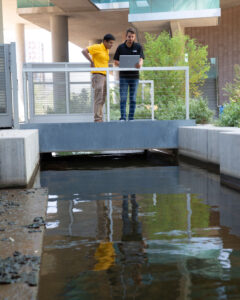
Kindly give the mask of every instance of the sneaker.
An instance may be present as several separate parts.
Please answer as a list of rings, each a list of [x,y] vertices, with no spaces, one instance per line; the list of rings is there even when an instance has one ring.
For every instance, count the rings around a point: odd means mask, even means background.
[[[121,118],[118,120],[122,122],[126,121],[126,119]]]

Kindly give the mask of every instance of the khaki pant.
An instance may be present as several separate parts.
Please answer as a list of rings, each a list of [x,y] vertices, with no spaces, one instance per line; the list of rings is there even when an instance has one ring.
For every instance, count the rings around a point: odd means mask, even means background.
[[[103,76],[105,75],[95,73],[95,74],[92,75],[92,86],[94,90],[94,121],[102,121],[103,115],[103,106],[105,102],[106,94],[106,76]]]

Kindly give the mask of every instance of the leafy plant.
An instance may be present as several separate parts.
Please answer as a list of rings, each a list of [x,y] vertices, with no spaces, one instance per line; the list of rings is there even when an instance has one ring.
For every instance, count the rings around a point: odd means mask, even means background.
[[[207,100],[205,100],[205,99],[201,97],[197,99],[191,99],[190,102],[190,108],[189,106],[190,114],[190,119],[195,119],[197,124],[206,124],[210,122],[211,122],[212,119],[214,114],[214,111],[210,110],[208,106]]]
[[[235,127],[240,127],[240,102],[229,102],[224,105],[224,109],[217,122],[216,121],[216,125],[220,126]]]
[[[155,114],[156,118],[156,119],[163,120],[185,119],[186,117],[186,109],[185,100],[181,99],[178,99],[174,101],[169,101],[168,105],[164,103],[163,104],[159,106],[159,108]],[[210,122],[213,116],[214,112],[208,108],[208,104],[206,100],[200,97],[201,98],[195,99],[190,99],[189,108],[190,119],[195,119],[197,124],[205,124]]]
[[[162,32],[159,36],[156,35],[145,33],[146,44],[144,44],[145,54],[144,66],[189,66],[190,84],[190,94],[193,98],[201,96],[200,86],[201,87],[207,77],[207,73],[210,69],[210,65],[208,61],[208,57],[207,46],[203,46],[197,43],[195,39],[191,39],[189,36],[179,33],[172,37],[171,38],[167,32]],[[183,71],[150,71],[143,74],[144,79],[154,79],[155,93],[155,99],[158,97],[161,101],[167,102],[170,100],[174,100],[185,97],[185,75]]]
[[[234,82],[232,83],[227,82],[225,86],[223,89],[225,92],[224,96],[228,96],[229,100],[232,102],[239,102],[240,104],[240,65],[235,65],[234,67],[235,75]]]
[[[216,125],[220,126],[239,127],[240,127],[240,65],[235,65],[234,67],[235,73],[235,77],[233,83],[226,83],[225,87],[222,89],[225,91],[225,95],[228,96],[230,102],[229,103],[225,103],[223,107],[223,111],[220,115],[219,120],[217,120]]]

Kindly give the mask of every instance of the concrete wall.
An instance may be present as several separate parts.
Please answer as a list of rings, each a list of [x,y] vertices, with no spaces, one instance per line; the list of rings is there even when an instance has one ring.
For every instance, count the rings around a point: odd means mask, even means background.
[[[240,128],[239,131],[234,133],[233,132],[229,133],[225,133],[221,134],[221,138],[219,142],[220,144],[220,172],[225,175],[234,177],[235,178],[240,179]]]
[[[27,186],[31,179],[38,164],[39,160],[39,145],[38,130],[1,130],[0,133],[0,188],[6,187],[23,186]]]
[[[111,122],[95,123],[91,122],[87,123],[77,123],[27,124],[20,125],[22,129],[39,129],[40,147],[40,153],[66,151],[93,151],[116,150],[132,150],[156,148],[169,149],[174,148],[178,148],[178,130],[179,126],[192,126],[196,124],[194,120],[151,121],[151,120],[142,121],[134,120],[136,121],[124,122],[115,121]]]
[[[225,145],[219,144],[222,138],[222,133],[227,132],[240,132],[240,128],[226,127],[215,127],[211,125],[205,126],[199,126],[179,127],[179,153],[186,156],[206,162],[212,163],[220,165],[220,145],[224,146],[222,151],[224,152]]]
[[[225,182],[234,187],[240,188],[240,128],[223,127],[205,126],[197,126],[183,127],[179,128],[179,154],[208,163],[215,164],[220,166],[220,172]]]

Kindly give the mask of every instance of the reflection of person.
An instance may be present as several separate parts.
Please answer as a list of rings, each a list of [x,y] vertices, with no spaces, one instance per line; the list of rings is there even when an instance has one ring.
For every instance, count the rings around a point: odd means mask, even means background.
[[[129,114],[128,119],[133,121],[135,111],[136,103],[136,99],[137,89],[139,82],[139,71],[120,71],[120,106],[121,116],[120,120],[126,120],[126,105],[128,93],[129,88]],[[116,66],[119,66],[120,55],[140,55],[139,61],[136,65],[136,68],[141,68],[143,63],[144,55],[142,47],[139,43],[134,42],[136,35],[134,29],[129,28],[126,33],[126,41],[119,45],[114,56],[114,62]]]
[[[100,271],[109,269],[113,264],[114,266],[115,258],[116,254],[112,242],[107,242],[101,242],[96,250],[95,254],[95,258],[97,262],[94,267],[94,271]]]
[[[103,39],[103,42],[100,44],[95,44],[86,48],[82,50],[83,55],[90,61],[91,67],[102,68],[107,68],[109,60],[109,49],[111,49],[116,38],[111,34],[106,34]],[[103,122],[103,106],[105,102],[106,94],[106,71],[92,71],[92,85],[94,89],[94,118],[95,122]]]
[[[122,241],[119,247],[120,250],[123,255],[123,263],[127,268],[126,277],[131,277],[137,285],[141,283],[142,279],[141,278],[141,267],[145,262],[146,258],[144,248],[146,247],[142,237],[142,224],[138,220],[138,204],[136,201],[136,194],[131,194],[130,199],[132,210],[131,219],[129,219],[128,199],[128,195],[123,195],[122,212],[123,229],[122,230]]]
[[[137,241],[142,240],[142,231],[141,224],[138,220],[138,204],[136,201],[136,195],[132,194],[130,198],[131,203],[132,207],[132,216],[131,220],[129,220],[128,201],[128,195],[123,195],[122,212],[123,227],[122,236],[122,241]]]

